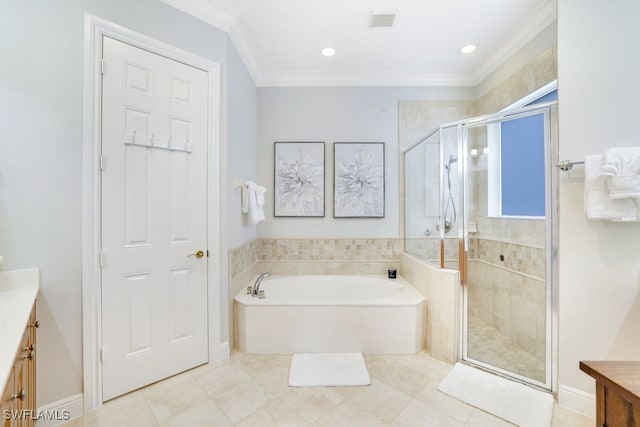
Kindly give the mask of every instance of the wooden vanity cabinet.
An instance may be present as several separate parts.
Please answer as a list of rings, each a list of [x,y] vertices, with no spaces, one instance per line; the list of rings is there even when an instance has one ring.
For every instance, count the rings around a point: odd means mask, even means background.
[[[596,427],[640,427],[640,362],[596,361],[582,361],[579,368],[596,380]]]
[[[15,361],[0,403],[0,417],[3,427],[31,427],[35,425],[35,418],[37,417],[36,396],[36,330],[38,326],[35,307],[34,305],[20,345],[17,351]]]

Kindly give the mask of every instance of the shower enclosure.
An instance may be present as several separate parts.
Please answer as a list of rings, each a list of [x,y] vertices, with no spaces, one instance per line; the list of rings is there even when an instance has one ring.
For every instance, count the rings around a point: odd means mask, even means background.
[[[405,182],[405,252],[441,268],[459,269],[461,278],[460,357],[463,361],[547,390],[552,390],[555,307],[556,259],[556,170],[555,166],[556,102],[548,102],[442,125],[404,152]]]
[[[405,252],[443,268],[459,268],[459,242],[462,237],[461,202],[459,189],[460,183],[460,167],[459,156],[460,146],[458,125],[449,126],[445,125],[430,133],[406,151],[404,156],[405,186]]]

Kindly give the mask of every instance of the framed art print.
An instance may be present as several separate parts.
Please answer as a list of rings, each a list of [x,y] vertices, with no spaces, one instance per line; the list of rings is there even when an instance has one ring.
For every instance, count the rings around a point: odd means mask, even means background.
[[[325,217],[325,187],[324,183],[325,155],[325,142],[274,142],[274,164],[275,177],[274,184],[274,217]]]
[[[383,218],[385,213],[385,184],[384,180],[385,152],[383,142],[370,143],[336,142],[334,146],[334,218]]]

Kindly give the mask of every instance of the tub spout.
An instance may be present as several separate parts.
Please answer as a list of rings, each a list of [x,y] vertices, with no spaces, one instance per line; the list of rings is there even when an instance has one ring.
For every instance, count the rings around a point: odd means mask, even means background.
[[[271,274],[268,272],[263,272],[257,279],[253,286],[252,293],[251,293],[254,297],[259,295],[260,289],[260,285],[262,281],[265,277],[269,277]]]

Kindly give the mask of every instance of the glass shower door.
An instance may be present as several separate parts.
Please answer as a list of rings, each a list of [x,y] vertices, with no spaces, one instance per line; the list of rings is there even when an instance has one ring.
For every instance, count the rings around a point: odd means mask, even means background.
[[[462,187],[464,192],[464,219],[463,312],[462,360],[545,389],[551,390],[552,296],[555,270],[554,253],[554,173],[551,143],[554,104],[491,117],[463,125],[462,149],[464,156]]]

